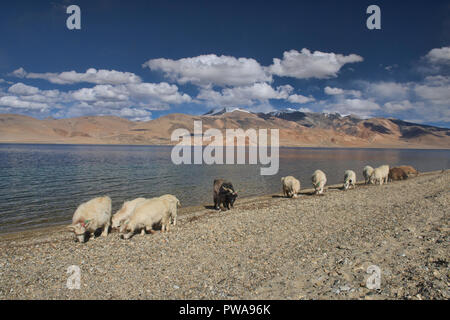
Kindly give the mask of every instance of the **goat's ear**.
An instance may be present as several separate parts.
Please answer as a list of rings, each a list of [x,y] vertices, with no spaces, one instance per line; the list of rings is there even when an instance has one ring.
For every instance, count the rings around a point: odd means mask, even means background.
[[[74,231],[75,230],[75,226],[71,224],[72,225],[68,225],[66,228],[66,231]]]

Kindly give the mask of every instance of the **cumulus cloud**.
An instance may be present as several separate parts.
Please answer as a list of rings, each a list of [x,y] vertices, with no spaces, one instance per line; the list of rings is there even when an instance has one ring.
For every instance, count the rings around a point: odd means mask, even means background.
[[[419,84],[414,85],[414,91],[417,96],[430,102],[434,104],[439,105],[445,108],[449,109],[450,97],[450,77],[446,76],[436,76],[425,78],[424,82]]]
[[[72,97],[77,100],[82,101],[87,101],[108,100],[127,100],[128,98],[127,92],[120,88],[115,86],[109,85],[97,85],[92,88],[82,88],[71,93]]]
[[[152,119],[151,117],[152,113],[150,111],[141,109],[131,108],[124,108],[120,110],[118,115],[121,117],[124,117],[129,119],[133,121],[148,121]]]
[[[272,74],[283,77],[292,77],[301,79],[312,78],[326,79],[327,78],[337,77],[337,72],[346,64],[364,61],[362,57],[355,54],[346,55],[331,53],[326,53],[318,51],[312,52],[305,48],[300,51],[292,50],[284,52],[282,59],[274,58],[273,63],[269,68],[269,70]]]
[[[450,65],[450,47],[444,47],[440,48],[435,48],[429,51],[425,57],[425,58],[429,63],[434,64],[445,64]]]
[[[409,89],[409,85],[404,83],[388,82],[382,82],[370,83],[365,83],[366,87],[366,91],[368,95],[381,99],[400,99],[405,98],[408,94]]]
[[[8,88],[8,92],[19,95],[33,95],[38,93],[39,91],[40,90],[36,87],[26,85],[22,83],[17,83]]]
[[[350,95],[356,97],[361,97],[361,92],[357,90],[346,90],[339,88],[333,88],[328,86],[324,88],[324,90],[325,94],[330,95]]]
[[[143,64],[143,67],[147,67],[154,71],[162,71],[166,77],[181,84],[192,83],[201,86],[217,85],[218,86],[244,86],[259,82],[271,82],[272,78],[260,64],[256,60],[249,58],[237,58],[229,56],[218,56],[214,54],[203,55],[175,60],[162,58],[149,60]]]
[[[178,91],[178,86],[164,83],[144,83],[113,85],[99,85],[89,88],[82,88],[75,90],[64,92],[57,90],[40,90],[39,88],[19,83],[14,84],[8,88],[7,92],[0,92],[0,107],[5,107],[15,109],[26,109],[30,111],[36,112],[40,110],[43,114],[51,109],[56,110],[55,116],[76,116],[80,115],[103,114],[123,116],[132,119],[146,120],[151,119],[151,112],[148,110],[161,110],[168,109],[170,105],[179,104],[192,101],[191,97]]]
[[[294,88],[289,85],[280,86],[275,89],[266,83],[256,83],[250,86],[235,87],[231,88],[226,88],[219,92],[209,88],[202,88],[197,96],[198,100],[204,102],[208,105],[225,107],[230,106],[252,106],[258,103],[266,103],[270,99],[287,99]]]
[[[20,78],[24,78],[25,77],[27,73],[26,72],[22,67],[19,68],[13,71],[10,75],[11,76],[12,76]]]
[[[351,99],[341,98],[332,103],[326,102],[322,102],[322,104],[325,104],[324,112],[331,113],[337,112],[342,115],[350,115],[350,114],[365,118],[373,116],[375,112],[381,109],[378,103],[371,100],[365,99]]]
[[[16,109],[30,109],[39,110],[43,112],[49,109],[49,107],[47,104],[43,103],[28,101],[23,100],[16,96],[3,96],[1,97],[0,98],[0,106],[13,108]]]
[[[163,82],[161,83],[149,83],[131,84],[126,86],[130,93],[137,98],[148,99],[152,101],[155,100],[159,100],[163,103],[170,104],[179,104],[184,103],[191,102],[191,97],[187,94],[180,93],[177,86]]]
[[[97,70],[94,68],[90,68],[83,73],[79,73],[75,71],[70,71],[58,73],[28,73],[23,68],[19,68],[11,73],[11,75],[21,78],[36,79],[43,79],[55,84],[60,84],[62,85],[79,83],[108,84],[118,84],[139,83],[141,82],[141,78],[133,73],[113,70]]]
[[[74,100],[83,101],[98,106],[109,106],[113,107],[134,106],[145,106],[149,109],[157,110],[166,109],[172,104],[179,104],[189,102],[192,100],[189,95],[180,93],[177,86],[164,83],[145,83],[121,85],[116,86],[110,85],[97,85],[91,88],[83,88],[69,93]]]
[[[332,88],[327,86],[327,87],[324,88],[324,90],[325,94],[330,95],[340,95],[344,93],[344,90],[339,88]]]
[[[6,93],[0,93],[0,96],[4,96],[3,105],[7,105],[11,108],[30,109],[35,109],[33,110],[41,109],[46,112],[52,105],[55,109],[56,108],[60,107],[60,103],[66,100],[66,95],[62,93],[57,90],[41,90],[37,87],[26,85],[22,83],[16,83],[9,87]]]
[[[404,101],[389,102],[385,103],[383,107],[384,107],[385,111],[389,113],[397,113],[412,109],[413,107],[412,103],[408,100],[402,100]]]
[[[423,122],[450,123],[450,110],[449,106],[450,96],[450,77],[442,75],[424,77],[423,81],[402,83],[390,82],[380,82],[372,83],[368,82],[363,84],[364,89],[363,94],[366,98],[384,106],[378,111],[381,116],[389,116],[393,115],[402,119],[419,119]]]
[[[287,100],[292,103],[298,103],[302,104],[311,102],[315,101],[315,98],[311,97],[312,96],[308,97],[302,95],[296,94],[292,94],[294,95],[290,95]]]

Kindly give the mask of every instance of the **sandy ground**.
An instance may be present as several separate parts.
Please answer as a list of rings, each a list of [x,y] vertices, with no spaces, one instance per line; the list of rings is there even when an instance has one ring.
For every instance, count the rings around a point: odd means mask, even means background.
[[[358,185],[355,190],[343,191],[333,185],[321,196],[310,195],[308,189],[297,199],[287,199],[277,195],[238,200],[234,210],[220,212],[200,207],[184,209],[177,225],[168,232],[134,236],[131,240],[122,240],[115,231],[105,238],[99,237],[84,244],[76,243],[73,236],[60,226],[0,236],[0,299],[450,299],[449,282],[449,238],[450,171],[422,174],[418,177],[381,186]],[[379,290],[366,288],[367,268],[372,265],[379,266],[381,273],[381,284]],[[66,272],[70,265],[79,266],[81,274],[81,289],[68,289],[66,283],[71,274]]]

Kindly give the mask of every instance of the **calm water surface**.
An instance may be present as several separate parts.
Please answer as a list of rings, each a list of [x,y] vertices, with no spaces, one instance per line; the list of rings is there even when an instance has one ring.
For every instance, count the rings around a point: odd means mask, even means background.
[[[99,195],[109,195],[113,201],[113,213],[117,210],[124,201],[139,197],[152,197],[168,193],[176,195],[184,206],[203,204],[210,204],[212,200],[212,183],[215,178],[224,177],[232,181],[240,197],[259,195],[280,192],[280,177],[292,174],[301,180],[302,189],[311,187],[310,177],[313,171],[320,168],[327,174],[329,184],[342,182],[344,171],[352,168],[357,174],[357,179],[362,179],[362,168],[368,164],[374,167],[386,163],[392,165],[409,164],[424,172],[450,168],[450,150],[345,149],[301,148],[280,148],[280,168],[278,174],[273,176],[260,176],[260,165],[173,165],[170,157],[172,148],[164,146],[143,146],[29,145],[0,144],[0,232],[8,232],[61,223],[70,222],[73,212],[79,204]]]

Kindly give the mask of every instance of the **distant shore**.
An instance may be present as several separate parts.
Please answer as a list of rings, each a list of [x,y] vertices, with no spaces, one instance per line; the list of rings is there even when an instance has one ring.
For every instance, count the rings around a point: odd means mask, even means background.
[[[74,242],[73,235],[65,231],[63,226],[0,235],[0,299],[450,299],[447,280],[449,276],[448,265],[450,259],[449,236],[450,170],[424,173],[417,177],[380,186],[358,184],[355,190],[342,191],[339,185],[330,186],[322,197],[311,195],[311,189],[304,189],[299,199],[286,199],[279,194],[240,199],[231,211],[218,211],[202,206],[183,208],[180,213],[179,223],[168,232],[134,236],[131,240],[122,240],[115,231],[105,238],[99,237],[82,244]],[[81,289],[67,290],[67,268],[73,265],[79,266],[81,271]],[[381,286],[378,291],[367,288],[367,267],[377,265],[381,271]]]
[[[437,146],[417,145],[412,144],[410,145],[383,145],[379,144],[355,146],[331,145],[303,145],[290,144],[286,145],[279,145],[280,148],[302,148],[309,149],[307,148],[318,149],[389,149],[422,150],[450,150],[450,147]],[[123,143],[87,142],[71,142],[66,141],[62,142],[28,141],[0,141],[0,145],[15,145],[13,144],[22,145],[70,145],[93,146],[97,145],[100,146],[150,146],[172,147],[177,144],[159,144],[135,143],[131,144],[127,143]],[[203,147],[209,145],[204,143]],[[222,147],[227,147],[226,145]]]

